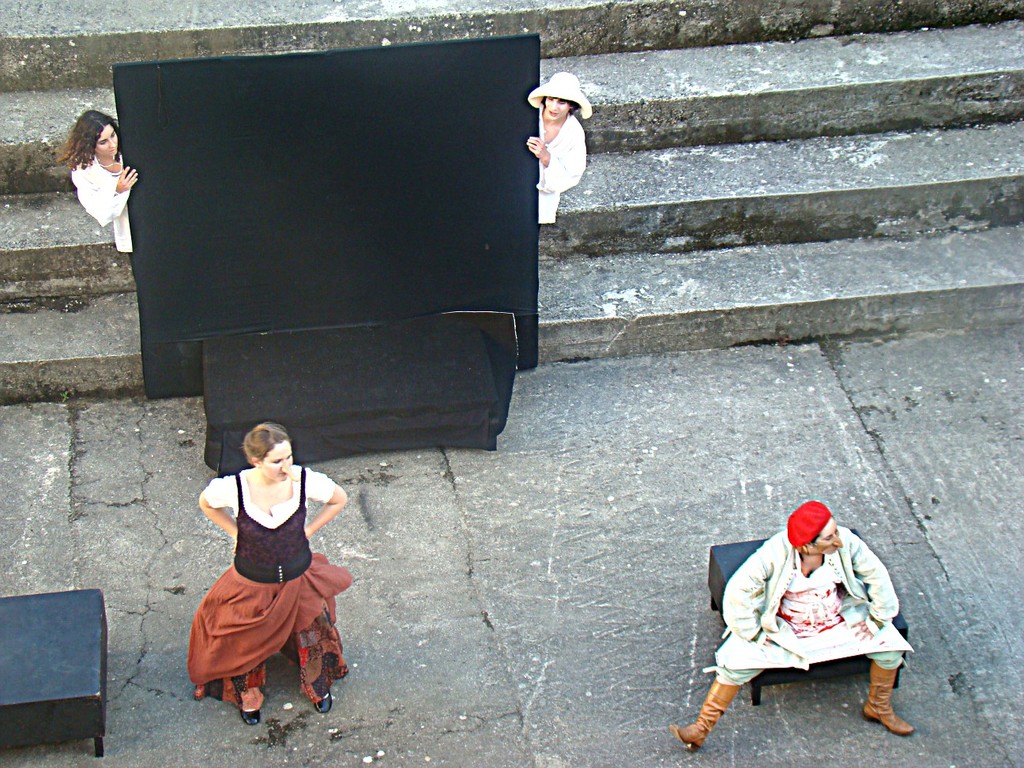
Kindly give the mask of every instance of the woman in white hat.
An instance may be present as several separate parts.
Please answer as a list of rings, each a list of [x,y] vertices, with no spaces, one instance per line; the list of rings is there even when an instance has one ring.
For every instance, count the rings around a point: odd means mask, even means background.
[[[553,75],[549,81],[533,90],[528,97],[529,103],[540,111],[540,135],[528,138],[526,147],[538,158],[540,169],[538,187],[539,193],[539,223],[554,223],[561,193],[578,184],[586,167],[586,149],[584,132],[576,115],[586,120],[592,113],[591,104],[583,94],[577,76],[567,72],[560,72]]]

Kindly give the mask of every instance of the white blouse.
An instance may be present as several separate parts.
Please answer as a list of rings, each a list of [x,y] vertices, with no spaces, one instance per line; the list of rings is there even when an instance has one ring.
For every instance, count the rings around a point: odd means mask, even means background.
[[[575,116],[569,115],[555,139],[545,145],[551,156],[547,168],[538,160],[540,171],[538,190],[538,223],[554,223],[561,193],[577,185],[586,169],[587,157],[584,129]],[[544,136],[543,116],[540,120],[540,137]]]
[[[281,526],[297,511],[300,491],[300,482],[293,480],[291,497],[273,506],[269,514],[252,502],[247,475],[256,469],[246,469],[241,472],[244,507],[248,515],[262,526],[273,530]],[[213,508],[230,508],[237,517],[239,505],[235,477],[231,475],[212,479],[203,493],[206,502]],[[306,498],[323,503],[328,502],[334,494],[336,485],[329,476],[306,468]]]
[[[841,623],[842,598],[839,589],[842,582],[840,576],[825,562],[807,577],[799,570],[795,571],[790,584],[782,599],[778,614],[790,624],[797,638],[816,635]]]
[[[85,168],[76,168],[71,171],[71,178],[76,188],[78,198],[85,209],[102,227],[113,223],[115,246],[119,252],[133,252],[132,242],[127,207],[130,190],[120,193],[115,192],[119,175],[105,169],[95,160]]]

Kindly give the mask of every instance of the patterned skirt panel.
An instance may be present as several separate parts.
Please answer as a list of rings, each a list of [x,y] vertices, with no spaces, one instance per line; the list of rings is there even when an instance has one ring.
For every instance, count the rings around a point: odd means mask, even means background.
[[[299,666],[300,684],[305,695],[315,703],[323,699],[328,693],[333,682],[346,676],[348,672],[338,631],[326,610],[303,630],[291,636],[281,652]],[[263,689],[266,683],[266,665],[264,661],[244,675],[214,680],[196,687],[195,698],[200,699],[206,696],[241,706],[242,697],[246,690],[253,688]]]

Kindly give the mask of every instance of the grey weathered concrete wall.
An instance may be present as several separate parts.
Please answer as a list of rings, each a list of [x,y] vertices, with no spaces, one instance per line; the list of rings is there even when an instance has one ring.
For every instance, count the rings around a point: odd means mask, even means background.
[[[405,5],[405,12],[390,7],[385,15],[375,4],[340,14],[335,3],[321,0],[296,9],[289,4],[280,12],[263,4],[233,4],[230,13],[218,12],[223,4],[172,6],[160,3],[134,3],[115,15],[84,2],[56,5],[46,13],[28,5],[9,9],[0,16],[0,27],[8,31],[0,40],[0,90],[27,90],[109,85],[112,62],[325,49],[539,32],[544,56],[566,56],[617,51],[646,50],[918,28],[924,26],[949,26],[1020,18],[1024,12],[1023,0],[950,0],[946,2],[867,0],[828,1],[704,0],[683,3],[654,0],[561,7],[523,2],[517,7],[451,7]]]

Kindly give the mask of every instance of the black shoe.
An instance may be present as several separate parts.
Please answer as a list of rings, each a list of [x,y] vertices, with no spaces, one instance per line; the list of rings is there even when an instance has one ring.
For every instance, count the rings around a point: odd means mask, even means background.
[[[333,699],[331,693],[328,691],[324,698],[319,702],[314,705],[317,711],[322,714],[328,713],[332,709]]]
[[[241,718],[246,725],[256,725],[260,723],[261,717],[261,713],[259,709],[251,711],[240,710]]]

